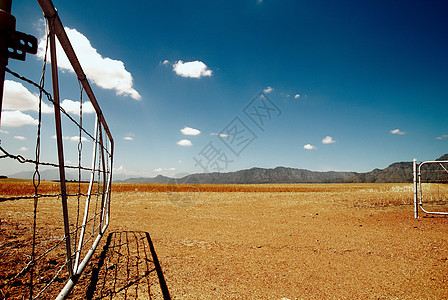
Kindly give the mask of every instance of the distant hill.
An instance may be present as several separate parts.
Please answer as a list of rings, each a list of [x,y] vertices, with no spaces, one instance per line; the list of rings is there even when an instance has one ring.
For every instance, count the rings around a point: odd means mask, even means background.
[[[384,169],[375,169],[369,172],[365,173],[359,173],[357,174],[355,182],[364,183],[373,183],[402,182],[404,183],[413,181],[413,162],[398,162],[390,165]]]
[[[282,167],[277,167],[273,169],[259,168],[253,168],[234,172],[222,173],[200,173],[188,175],[181,178],[172,178],[160,175],[153,178],[148,178],[142,177],[123,180],[116,180],[113,182],[122,183],[187,183],[210,184],[246,184],[289,183],[385,183],[390,182],[405,183],[413,181],[413,162],[396,162],[383,169],[375,169],[369,172],[364,173],[331,171],[323,172],[292,168]],[[41,172],[42,179],[53,180],[58,179],[57,170],[47,170]],[[12,178],[32,178],[32,172],[23,172],[8,176]],[[67,176],[67,180],[77,180],[77,174],[71,170]],[[435,160],[448,160],[448,154],[446,154]],[[88,178],[87,174],[83,174],[83,179]],[[428,168],[433,168],[436,166],[428,166]]]
[[[144,183],[188,183],[211,184],[252,184],[275,183],[372,183],[385,183],[389,182],[406,183],[413,181],[413,162],[397,162],[390,165],[384,169],[375,169],[369,172],[364,173],[350,172],[341,172],[331,171],[325,172],[313,171],[302,169],[279,167],[273,169],[255,168],[233,172],[223,173],[201,173],[188,175],[179,179],[175,179],[166,177],[160,175],[154,178],[134,178],[119,182]],[[437,159],[438,160],[448,160],[448,153]]]
[[[52,169],[44,169],[39,171],[41,181],[42,180],[53,180],[55,181],[59,180],[59,171],[56,167]],[[34,170],[32,171],[24,171],[7,176],[10,178],[25,179],[31,179],[33,178]],[[66,170],[66,180],[71,181],[79,180],[78,179],[78,171],[74,169],[70,169]],[[81,180],[85,181],[90,179],[90,173],[86,171],[82,171],[81,178]]]
[[[190,183],[199,183],[230,184],[254,184],[277,183],[321,183],[344,182],[352,182],[357,173],[353,172],[319,172],[301,169],[278,167],[273,169],[254,168],[234,172],[224,173],[205,173],[188,175],[180,180],[181,182]]]
[[[376,183],[399,182],[413,182],[413,162],[398,162],[390,165],[384,169],[375,169],[367,173],[347,172],[339,172],[333,171],[323,172],[300,169],[280,167],[273,169],[254,168],[250,169],[227,173],[205,173],[189,175],[178,181],[186,183],[193,183],[236,184],[251,184],[274,183]]]
[[[127,183],[169,183],[174,181],[174,179],[165,176],[159,175],[153,178],[142,178],[144,177],[136,178],[131,178],[124,180],[118,181],[116,182]]]

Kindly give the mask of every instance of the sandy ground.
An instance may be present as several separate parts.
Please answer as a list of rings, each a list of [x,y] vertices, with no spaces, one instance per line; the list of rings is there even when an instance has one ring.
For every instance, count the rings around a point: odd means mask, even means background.
[[[169,293],[172,299],[411,299],[448,299],[448,218],[422,215],[420,219],[413,219],[412,186],[407,184],[335,185],[308,185],[300,192],[189,192],[173,193],[136,191],[114,192],[112,200],[112,222],[97,252],[71,295],[72,299],[161,299]],[[5,214],[15,210],[14,204],[0,210],[3,220]],[[431,204],[426,208],[443,209],[448,207]]]

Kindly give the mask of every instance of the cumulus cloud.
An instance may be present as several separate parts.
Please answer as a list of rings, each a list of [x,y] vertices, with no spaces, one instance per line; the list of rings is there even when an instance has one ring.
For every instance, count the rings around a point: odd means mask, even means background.
[[[399,129],[395,129],[390,131],[392,134],[399,135],[403,135],[407,133],[403,131],[402,131]]]
[[[178,145],[183,146],[191,146],[193,145],[191,141],[186,139],[182,139],[184,140],[179,140],[177,143]]]
[[[4,85],[4,95],[2,107],[3,110],[38,111],[38,107],[39,103],[38,94],[33,94],[21,83],[9,80],[5,80]],[[42,103],[42,113],[52,113],[53,111],[52,107],[43,102]]]
[[[66,99],[62,101],[61,105],[64,110],[68,113],[74,114],[79,116],[80,102],[78,101],[74,101],[67,99]],[[84,101],[82,107],[82,113],[85,114],[90,114],[95,113],[95,110],[93,106],[90,101]]]
[[[126,70],[123,62],[119,60],[115,60],[107,57],[103,57],[91,44],[89,40],[81,33],[74,29],[65,27],[66,32],[88,79],[100,87],[106,89],[115,90],[116,95],[129,96],[135,100],[140,100],[141,96],[133,87],[133,79],[131,73]],[[64,53],[58,41],[57,44],[57,53],[58,67],[74,72],[68,59]],[[45,50],[46,42],[44,36],[39,41],[39,50],[37,55],[42,59],[45,54]]]
[[[216,133],[210,133],[210,135],[215,136],[223,137],[223,138],[231,136],[229,134],[221,133],[220,134]]]
[[[22,136],[14,136],[14,140],[15,139],[23,141],[27,139],[26,138]]]
[[[296,94],[294,97],[294,99],[298,99],[302,96],[300,94]]]
[[[171,171],[175,171],[177,169],[175,168],[157,168],[152,171],[159,173],[162,172],[162,173]]]
[[[113,173],[116,174],[126,174],[126,170],[123,165],[119,165],[121,166],[117,168],[113,168]]]
[[[206,64],[198,60],[189,62],[183,62],[182,60],[178,60],[174,65],[173,63],[173,69],[176,74],[182,77],[193,78],[197,78],[208,77],[212,76],[213,72],[208,67]]]
[[[116,168],[115,166],[113,169],[113,174],[116,175],[122,175],[136,177],[146,177],[153,176],[152,172],[150,171],[144,171],[128,170],[125,166],[121,165],[120,166]]]
[[[322,139],[322,143],[325,144],[331,144],[337,142],[330,136],[326,136],[326,137]]]
[[[190,127],[184,127],[184,128],[180,130],[182,134],[187,135],[194,135],[192,136],[198,135],[202,132],[201,131]]]
[[[269,86],[262,91],[267,94],[273,92],[274,89],[270,86]]]
[[[17,111],[21,112],[26,111],[39,111],[39,103],[38,94],[33,94],[21,83],[9,80],[6,80],[4,87],[4,97],[3,108],[6,114],[8,111],[16,111],[16,113],[9,112],[10,119],[13,115],[17,123],[14,124],[1,122],[4,126],[17,127],[24,125],[32,124],[34,125],[37,121],[27,114],[18,114]],[[72,114],[79,115],[79,101],[74,101],[66,99],[60,104],[65,111]],[[95,111],[92,104],[88,101],[83,103],[83,113],[86,114],[94,113]],[[54,111],[52,107],[42,101],[41,105],[42,113],[53,113]]]
[[[1,125],[5,127],[18,127],[26,125],[37,125],[39,121],[35,119],[31,116],[27,114],[25,114],[18,110],[14,110],[16,111],[3,111],[2,114],[1,121]]]
[[[79,136],[63,136],[63,140],[67,140],[73,142],[79,142]],[[84,137],[81,137],[81,141],[84,142],[88,142],[89,140]],[[56,135],[53,135],[52,138],[55,139],[56,139]]]
[[[315,150],[317,149],[316,146],[309,144],[307,144],[302,147],[306,150]]]

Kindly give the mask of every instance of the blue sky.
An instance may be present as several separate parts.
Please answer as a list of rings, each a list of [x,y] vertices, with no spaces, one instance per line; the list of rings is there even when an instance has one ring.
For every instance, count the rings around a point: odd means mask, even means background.
[[[126,1],[54,1],[62,22],[74,36],[74,48],[84,47],[91,52],[80,58],[115,139],[115,178],[162,175],[175,176],[180,174],[219,170],[225,172],[255,167],[270,168],[284,166],[316,170],[369,171],[375,168],[383,168],[395,161],[430,160],[448,152],[448,89],[448,3],[444,1],[313,1],[235,0],[227,1]],[[1,137],[3,147],[14,153],[33,157],[36,125],[8,126],[2,114]],[[41,37],[44,27],[39,5],[32,1],[13,0],[13,13],[17,20],[17,30]],[[26,62],[10,61],[9,68],[38,82],[43,59],[28,55]],[[60,70],[61,98],[79,102],[79,91],[74,74],[67,70]],[[0,161],[1,173],[12,174],[25,167]],[[55,155],[54,141],[44,147],[45,156]],[[48,141],[54,133],[50,122],[45,132]],[[36,111],[26,111],[28,115],[36,120]],[[114,83],[114,78],[122,78],[121,86]],[[51,90],[51,81],[48,76],[47,89]],[[77,147],[67,139],[67,147]],[[30,86],[24,86],[32,93],[37,93]],[[259,98],[262,91],[266,98]]]

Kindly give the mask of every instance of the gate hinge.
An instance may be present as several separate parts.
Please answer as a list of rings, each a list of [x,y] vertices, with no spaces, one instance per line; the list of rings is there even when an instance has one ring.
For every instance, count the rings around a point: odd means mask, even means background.
[[[16,21],[15,17],[8,12],[0,9],[0,60],[7,63],[8,58],[16,59],[24,61],[26,56],[26,53],[35,54],[37,53],[38,45],[38,41],[34,36],[19,32],[15,30],[16,26]]]
[[[26,34],[21,32],[16,31],[11,34],[8,44],[8,58],[10,58],[25,61],[26,53],[35,54],[37,53],[38,43],[37,38],[31,35]]]

